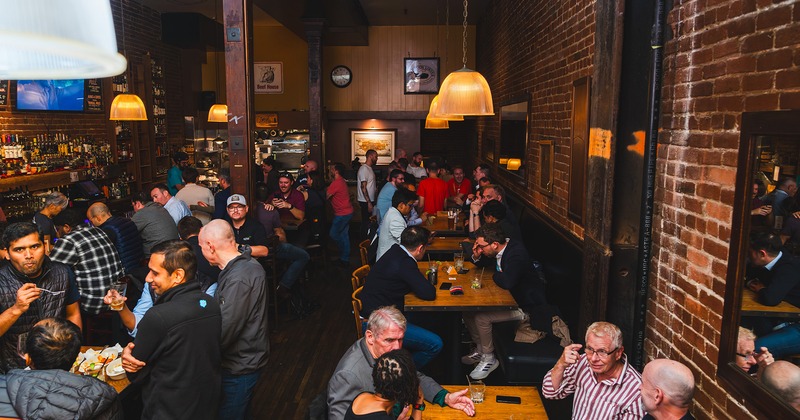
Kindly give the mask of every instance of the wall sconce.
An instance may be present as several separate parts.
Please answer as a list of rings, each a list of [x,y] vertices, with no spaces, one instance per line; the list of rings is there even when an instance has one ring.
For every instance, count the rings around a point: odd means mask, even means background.
[[[512,158],[507,160],[507,169],[511,171],[518,171],[521,166],[521,160],[516,158]]]
[[[507,164],[509,160],[508,158],[500,158],[498,163],[501,165],[507,165]]]

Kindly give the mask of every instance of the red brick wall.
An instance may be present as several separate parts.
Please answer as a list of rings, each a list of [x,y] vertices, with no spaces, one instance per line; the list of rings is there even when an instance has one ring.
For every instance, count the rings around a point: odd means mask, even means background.
[[[668,18],[675,37],[666,46],[661,133],[659,139],[654,242],[646,351],[649,357],[668,357],[688,364],[698,380],[694,411],[698,418],[749,418],[755,415],[733,400],[716,380],[716,373],[735,182],[739,129],[742,111],[763,111],[800,108],[800,3],[794,1],[738,0],[731,1],[700,0],[676,2]]]
[[[525,161],[529,168],[535,168],[538,157],[537,140],[555,140],[555,152],[553,197],[548,197],[533,189],[535,170],[528,171],[528,187],[524,188],[511,182],[502,182],[506,187],[530,205],[535,207],[580,238],[584,235],[582,227],[569,220],[567,215],[571,122],[572,82],[580,78],[591,75],[594,43],[594,2],[589,0],[544,1],[540,0],[524,1],[496,0],[491,3],[478,26],[477,68],[488,80],[492,89],[496,115],[502,105],[513,102],[527,91],[531,93],[532,101],[529,140]],[[499,149],[498,115],[478,120],[478,147],[486,137],[496,140],[495,157]],[[500,180],[506,175],[499,171]]]
[[[159,13],[132,0],[112,0],[111,4],[115,22],[119,51],[123,54],[123,40],[122,27],[119,23],[122,19],[120,4],[125,4],[125,54],[129,61],[129,65],[143,62],[145,53],[149,52],[163,60],[166,76],[168,131],[171,138],[175,138],[182,142],[182,124],[183,118],[180,99],[182,88],[180,78],[182,74],[179,51],[175,48],[161,43],[161,19]],[[0,107],[0,133],[10,133],[28,136],[50,133],[65,133],[72,136],[90,135],[96,138],[109,138],[108,113],[18,112],[14,110],[16,98],[14,81],[9,85],[10,99],[6,107]],[[104,106],[108,107],[112,99],[104,95]],[[104,79],[104,83],[109,83],[109,79]]]

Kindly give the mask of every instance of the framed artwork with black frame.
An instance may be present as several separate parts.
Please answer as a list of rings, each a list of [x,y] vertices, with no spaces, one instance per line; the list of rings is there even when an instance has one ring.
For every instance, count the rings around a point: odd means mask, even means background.
[[[438,57],[430,57],[416,58],[408,57],[404,59],[404,94],[437,94],[439,90],[440,79],[439,70],[440,61]]]

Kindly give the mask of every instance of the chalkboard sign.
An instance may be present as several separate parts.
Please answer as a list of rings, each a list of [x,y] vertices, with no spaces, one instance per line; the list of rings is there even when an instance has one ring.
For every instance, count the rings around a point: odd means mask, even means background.
[[[7,80],[0,80],[0,106],[4,106],[8,105],[8,93],[9,81]]]
[[[86,112],[103,112],[102,89],[101,81],[98,79],[87,79],[85,84]]]

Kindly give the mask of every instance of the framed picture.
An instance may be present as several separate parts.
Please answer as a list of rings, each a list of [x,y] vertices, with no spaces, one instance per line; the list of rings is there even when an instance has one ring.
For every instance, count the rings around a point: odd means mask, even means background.
[[[440,77],[439,72],[439,66],[440,62],[438,57],[418,58],[404,58],[404,94],[435,94],[439,92]]]
[[[278,128],[278,113],[256,113],[255,124],[257,128]]]
[[[376,151],[378,155],[377,165],[387,165],[393,160],[395,147],[396,135],[397,129],[387,130],[372,130],[350,129],[351,137],[351,151],[352,159],[358,158],[362,165],[366,160],[366,152],[371,149]]]
[[[254,65],[254,79],[255,85],[254,92],[257,94],[281,94],[284,92],[283,67],[282,62],[256,62]]]

